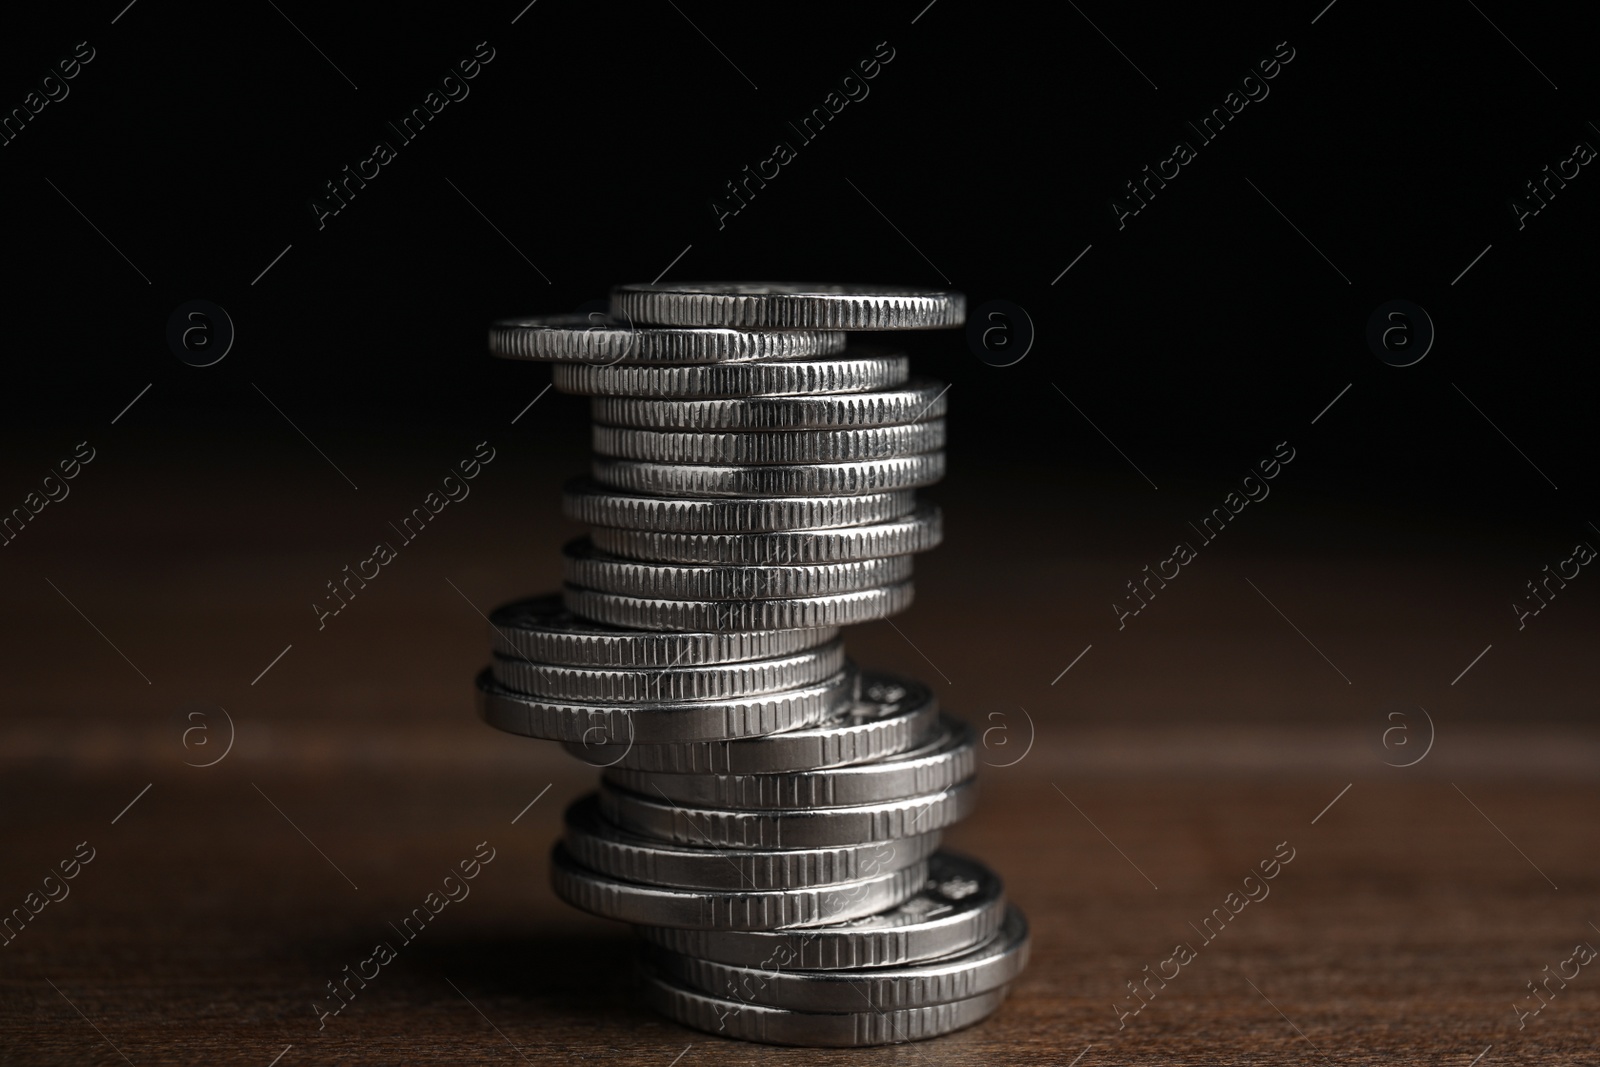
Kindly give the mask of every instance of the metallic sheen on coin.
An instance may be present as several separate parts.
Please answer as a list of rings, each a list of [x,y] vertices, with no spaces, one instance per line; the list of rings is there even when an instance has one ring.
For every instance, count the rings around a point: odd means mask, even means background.
[[[635,597],[566,585],[563,590],[564,601],[571,611],[609,624],[653,630],[762,630],[843,626],[888,617],[907,609],[915,596],[911,581],[832,595],[754,600],[685,600]]]
[[[926,861],[938,849],[941,833],[934,831],[890,843],[877,842],[822,848],[767,850],[699,848],[663,843],[627,833],[602,818],[595,794],[589,794],[568,808],[565,818],[565,844],[576,862],[599,873],[625,881],[669,887],[715,890],[764,890],[834,885],[858,880]]]
[[[606,877],[579,865],[561,842],[556,844],[551,857],[552,888],[558,896],[574,906],[597,915],[626,922],[707,930],[770,930],[839,922],[892,908],[915,894],[927,878],[928,864],[922,862],[845,884],[792,889],[713,891],[650,886]]]
[[[763,735],[814,725],[855,699],[856,681],[853,666],[820,683],[782,692],[716,700],[638,705],[624,705],[595,702],[559,702],[515,693],[496,682],[487,669],[477,677],[480,715],[495,728],[530,737],[586,743],[591,745],[722,740]]]
[[[904,424],[943,417],[946,413],[945,393],[949,386],[935,380],[913,376],[902,386],[870,392],[812,396],[682,399],[597,397],[590,400],[593,420],[606,425],[658,429],[696,431],[853,428]]]
[[[607,820],[634,834],[682,844],[742,848],[819,847],[875,841],[888,841],[928,831],[945,829],[968,815],[977,803],[977,780],[971,779],[936,793],[873,803],[833,808],[797,808],[754,810],[692,808],[603,784],[599,794],[600,808]]]
[[[837,640],[780,658],[732,663],[653,668],[583,668],[540,663],[517,657],[496,656],[490,665],[496,682],[518,693],[555,700],[594,701],[618,704],[640,704],[722,699],[771,693],[815,684],[839,672],[845,666],[843,641]]]
[[[944,475],[945,459],[942,450],[917,455],[842,463],[778,465],[723,466],[658,463],[595,456],[591,471],[597,482],[628,492],[690,497],[846,496],[923,487],[937,482]]]
[[[807,358],[842,353],[847,341],[843,332],[666,328],[637,325],[596,313],[589,315],[567,314],[503,319],[490,324],[489,349],[496,356],[516,359],[610,364],[703,363]]]
[[[685,1025],[720,1036],[768,1044],[814,1047],[867,1047],[935,1038],[975,1024],[992,1014],[1003,1002],[1009,987],[1002,987],[968,999],[924,1006],[848,1013],[796,1012],[700,994],[645,971],[645,998],[657,1011]]]
[[[961,1001],[1005,987],[1024,969],[1029,955],[1029,928],[1020,910],[1010,907],[997,935],[967,952],[930,961],[893,967],[837,971],[807,971],[740,967],[691,957],[656,948],[645,956],[652,970],[675,982],[710,995],[751,1004],[808,1012],[851,1012],[863,1009],[892,1010]]]
[[[611,291],[611,311],[614,316],[675,326],[847,330],[904,330],[957,327],[965,322],[965,298],[959,292],[875,285],[780,282],[697,282],[619,285]]]
[[[615,491],[583,478],[568,482],[563,495],[563,511],[570,518],[588,525],[665,532],[746,533],[838,528],[893,520],[909,514],[915,507],[914,493],[908,490],[839,497],[800,497],[753,499],[719,498],[694,499],[654,497]]]
[[[631,745],[564,745],[569,753],[595,766],[680,774],[756,774],[795,772],[862,763],[891,757],[922,746],[935,737],[940,723],[937,700],[926,686],[915,680],[869,669],[860,675],[860,695],[853,705],[838,711],[816,726],[761,737],[721,742]]]
[[[830,808],[881,803],[897,799],[939,793],[973,777],[976,772],[976,734],[969,725],[946,718],[943,735],[930,744],[892,758],[864,764],[789,773],[745,774],[669,774],[612,767],[603,773],[606,782],[640,796],[695,808],[739,810]]]
[[[648,940],[678,953],[744,966],[804,970],[841,970],[901,965],[968,951],[990,939],[999,929],[1006,911],[1003,885],[996,874],[980,862],[954,853],[938,852],[930,863],[929,881],[918,895],[892,909],[849,922],[802,931],[738,932],[697,931],[641,926],[638,932]]]
[[[857,560],[918,553],[935,547],[942,538],[941,513],[935,505],[921,504],[910,516],[889,522],[828,530],[748,534],[673,533],[595,527],[589,537],[598,550],[637,560],[684,563],[742,565],[818,563]]]
[[[596,424],[592,427],[592,445],[596,454],[618,458],[667,463],[730,465],[852,462],[919,454],[944,448],[947,430],[943,418],[904,424],[850,429],[719,432],[656,431]]]
[[[675,633],[620,629],[582,619],[567,611],[558,592],[517,601],[499,607],[490,614],[491,641],[495,655],[581,667],[656,668],[741,662],[785,656],[824,644],[839,636],[836,628],[731,632]]]
[[[651,597],[675,600],[738,601],[760,599],[826,596],[905,581],[911,576],[912,562],[909,555],[830,563],[745,566],[660,563],[631,560],[598,552],[587,539],[579,539],[564,545],[562,562],[565,581],[572,585],[635,597]]]
[[[554,388],[566,393],[597,396],[685,398],[836,394],[861,392],[901,386],[909,377],[909,360],[902,354],[883,354],[859,349],[831,359],[682,365],[636,366],[619,365],[601,366],[559,362],[553,369]]]

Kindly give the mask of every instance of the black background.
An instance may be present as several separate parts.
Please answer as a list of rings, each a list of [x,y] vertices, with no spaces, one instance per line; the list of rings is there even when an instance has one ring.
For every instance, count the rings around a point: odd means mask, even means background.
[[[1099,493],[1174,523],[1192,513],[1146,490],[1190,489],[1206,509],[1280,440],[1300,451],[1284,513],[1359,511],[1370,519],[1344,530],[1306,522],[1302,538],[1334,537],[1346,550],[1516,546],[1533,571],[1587,530],[1592,510],[1592,232],[1599,195],[1587,168],[1521,230],[1507,204],[1525,182],[1600,136],[1589,123],[1593,62],[1562,9],[1366,3],[1139,8],[1122,5],[824,4],[775,7],[671,3],[406,6],[140,3],[10,13],[3,45],[5,107],[18,106],[37,78],[86,39],[97,56],[0,156],[8,248],[7,491],[18,498],[80,438],[114,445],[110,472],[150,500],[274,464],[305,481],[341,485],[284,422],[289,418],[357,483],[413,454],[441,467],[495,437],[548,381],[548,370],[488,358],[483,331],[493,317],[575,309],[623,280],[749,277],[951,285],[975,307],[998,297],[1027,308],[1038,334],[1017,366],[987,366],[956,332],[904,336],[920,371],[952,382],[951,491],[1039,494],[1068,536],[1094,523],[1082,502]],[[320,228],[307,204],[483,40],[496,57],[345,209]],[[747,208],[720,226],[710,203],[848,72],[886,40],[896,58]],[[1294,61],[1124,229],[1108,203],[1155,162],[1282,41]],[[226,307],[238,332],[231,354],[207,369],[184,365],[165,343],[168,314],[196,297]],[[1380,362],[1363,337],[1371,310],[1397,297],[1423,305],[1438,329],[1430,355],[1406,369]],[[552,394],[513,430],[545,456],[580,469],[586,444],[584,403]],[[60,537],[104,531],[85,509],[61,520]],[[132,415],[108,423],[149,382]]]

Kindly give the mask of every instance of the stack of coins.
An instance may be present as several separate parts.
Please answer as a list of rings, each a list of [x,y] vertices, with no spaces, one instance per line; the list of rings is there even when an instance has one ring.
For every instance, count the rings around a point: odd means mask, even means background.
[[[1028,926],[993,873],[977,861],[939,850],[941,833],[975,806],[975,736],[916,681],[855,667],[845,655],[838,627],[899,613],[912,602],[911,555],[940,541],[940,512],[913,495],[943,474],[945,386],[910,376],[905,354],[847,344],[846,332],[959,327],[965,314],[960,293],[863,286],[713,283],[618,286],[608,313],[505,320],[491,326],[490,351],[502,357],[552,362],[556,388],[593,397],[593,476],[567,485],[564,510],[592,531],[564,548],[564,590],[502,606],[491,615],[492,665],[479,676],[480,710],[491,726],[557,742],[604,772],[599,790],[570,806],[551,864],[555,893],[580,909],[636,925],[644,941],[640,965],[648,1001],[669,1017],[721,1036],[790,1045],[871,1045],[927,1038],[972,1024],[995,1010],[1028,957]]]

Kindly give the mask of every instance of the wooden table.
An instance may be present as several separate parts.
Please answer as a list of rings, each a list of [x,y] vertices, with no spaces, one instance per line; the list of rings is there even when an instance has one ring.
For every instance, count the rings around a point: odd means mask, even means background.
[[[354,548],[372,517],[302,497],[303,512],[263,512],[251,522],[227,507],[293,495],[253,486],[204,511],[146,512],[140,525],[40,537],[7,575],[8,716],[0,726],[1,909],[18,908],[83,841],[93,850],[67,895],[43,908],[0,950],[0,1063],[1592,1063],[1600,1043],[1600,968],[1585,967],[1520,1027],[1513,1007],[1583,942],[1600,945],[1600,738],[1577,714],[1592,705],[1592,625],[1576,606],[1565,630],[1552,621],[1531,652],[1479,631],[1478,595],[1371,611],[1371,590],[1441,584],[1432,563],[1221,555],[1131,644],[1087,593],[1135,560],[1102,545],[1064,560],[1051,537],[1024,537],[978,580],[981,523],[955,524],[949,549],[919,564],[920,605],[850,634],[853,655],[932,680],[947,705],[997,734],[977,815],[949,833],[1006,878],[1033,925],[1033,962],[992,1020],[956,1035],[908,1047],[842,1052],[787,1050],[734,1043],[672,1025],[641,1007],[630,976],[631,933],[556,901],[546,880],[562,808],[593,782],[553,746],[509,738],[484,728],[470,712],[470,676],[485,654],[480,607],[550,584],[564,526],[527,517],[549,513],[557,471],[466,505],[321,632],[304,605]],[[338,1014],[318,1026],[327,991],[483,841],[494,856],[474,881]],[[1376,708],[1420,662],[1437,702],[1437,745],[1416,767],[1387,768]],[[1195,929],[1281,847],[1294,858],[1269,884],[1270,896],[1243,907],[1211,943]],[[1125,983],[1165,966],[1180,941],[1196,955],[1133,1016]],[[1239,577],[1270,583],[1330,665],[1261,605]],[[1473,670],[1474,688],[1448,680],[1487,639],[1504,643]],[[1036,515],[984,512],[986,522],[1032,530]],[[1190,618],[1216,596],[1243,607]],[[1096,651],[1063,678],[1058,673],[1085,643]]]

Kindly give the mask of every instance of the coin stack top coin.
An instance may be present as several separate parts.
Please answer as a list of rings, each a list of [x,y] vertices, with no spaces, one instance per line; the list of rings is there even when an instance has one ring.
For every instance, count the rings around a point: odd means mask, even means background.
[[[939,544],[941,513],[914,495],[944,473],[945,386],[910,375],[907,357],[889,347],[850,344],[844,332],[959,327],[965,302],[958,292],[786,282],[622,285],[612,291],[610,315],[558,315],[500,320],[489,329],[490,351],[505,358],[552,363],[556,389],[591,397],[595,459],[589,476],[568,483],[562,506],[591,532],[563,549],[563,591],[504,604],[490,615],[492,662],[478,677],[480,714],[500,730],[562,742],[570,753],[603,770],[599,791],[572,804],[550,862],[554,892],[577,908],[636,925],[646,942],[639,965],[645,999],[674,1020],[720,1035],[777,1044],[866,1046],[932,1037],[978,1022],[996,1009],[1028,959],[1029,929],[994,873],[975,860],[939,850],[941,834],[976,804],[975,731],[942,711],[926,685],[852,664],[837,628],[903,611],[912,601],[911,556]]]

